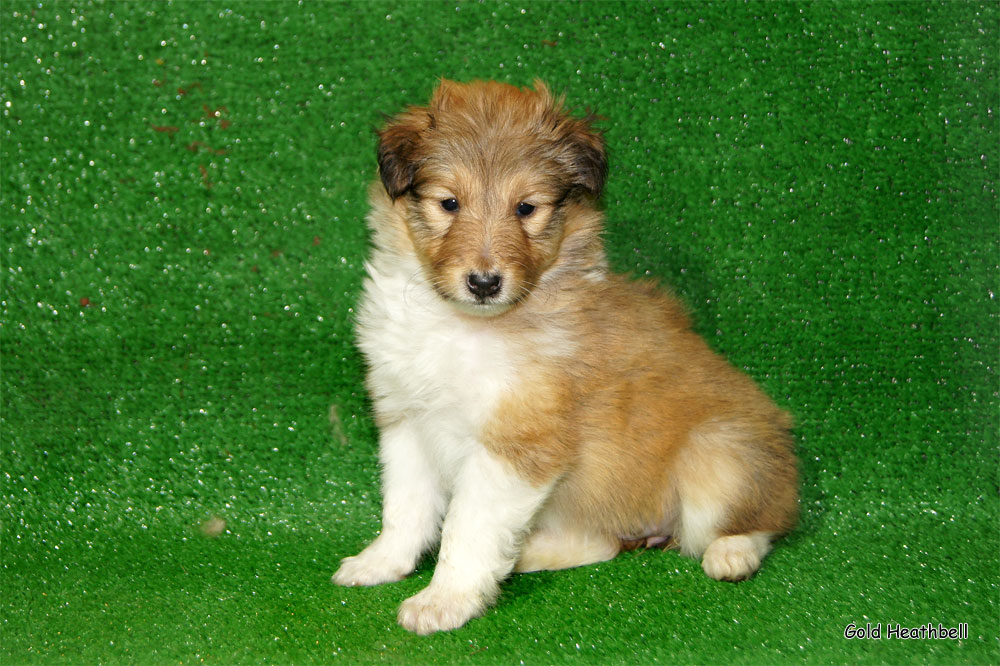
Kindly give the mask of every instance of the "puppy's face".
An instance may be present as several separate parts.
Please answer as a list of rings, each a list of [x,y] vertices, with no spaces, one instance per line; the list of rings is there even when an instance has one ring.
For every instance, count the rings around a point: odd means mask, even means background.
[[[486,316],[501,314],[525,297],[559,255],[568,203],[599,195],[607,172],[602,139],[586,121],[568,116],[539,81],[531,91],[497,83],[459,84],[443,81],[427,107],[412,107],[395,118],[380,132],[379,157],[380,178],[396,206],[404,206],[408,229],[431,284],[440,296],[463,311]]]

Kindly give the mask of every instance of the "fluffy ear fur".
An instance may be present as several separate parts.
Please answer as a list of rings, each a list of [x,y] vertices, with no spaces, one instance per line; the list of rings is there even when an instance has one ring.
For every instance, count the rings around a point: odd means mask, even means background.
[[[433,119],[428,110],[420,107],[413,107],[394,118],[379,132],[379,142],[377,156],[380,178],[389,196],[394,200],[406,192],[413,184],[418,165],[417,147],[421,133],[432,126]]]
[[[556,158],[567,171],[573,175],[573,184],[584,189],[595,197],[599,197],[606,181],[608,166],[603,137],[593,125],[598,118],[590,113],[583,119],[573,117],[564,110],[562,97],[554,100],[544,82],[536,79],[534,83],[535,92],[547,105],[546,118],[556,133]]]
[[[562,141],[564,162],[575,176],[574,184],[583,188],[595,197],[599,197],[606,181],[608,167],[603,138],[591,128],[590,120],[571,119],[570,126]]]

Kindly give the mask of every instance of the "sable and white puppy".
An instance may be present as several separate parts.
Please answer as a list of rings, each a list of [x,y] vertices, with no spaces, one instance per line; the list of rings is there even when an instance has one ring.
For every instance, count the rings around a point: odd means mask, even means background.
[[[342,585],[371,585],[400,580],[413,571],[422,555],[440,541],[438,561],[430,585],[401,605],[398,618],[403,627],[421,634],[457,628],[485,610],[510,572],[565,568],[612,559],[624,547],[667,543],[700,561],[712,578],[738,581],[755,573],[773,538],[793,528],[797,514],[797,468],[787,417],[747,378],[710,350],[691,330],[683,306],[650,283],[629,281],[609,272],[601,240],[601,215],[595,207],[607,170],[603,139],[587,120],[571,116],[539,81],[532,91],[494,82],[441,82],[427,107],[412,107],[392,119],[379,135],[379,177],[370,190],[373,247],[358,316],[358,339],[369,366],[368,381],[379,427],[384,496],[382,533],[358,555],[344,559],[333,580]]]

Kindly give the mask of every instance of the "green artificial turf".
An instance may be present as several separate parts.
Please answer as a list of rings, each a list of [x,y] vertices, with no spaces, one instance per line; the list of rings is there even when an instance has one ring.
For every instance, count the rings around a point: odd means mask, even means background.
[[[998,519],[998,3],[398,3],[4,2],[0,3],[2,187],[2,394],[0,664],[300,664],[997,663],[1000,659],[1000,523]],[[373,130],[387,114],[426,99],[440,77],[498,79],[523,86],[541,77],[578,109],[601,113],[612,162],[605,198],[609,255],[616,269],[661,278],[690,303],[699,331],[795,415],[802,474],[802,527],[778,545],[756,578],[736,585],[713,582],[677,553],[633,552],[594,567],[513,577],[493,610],[457,632],[420,639],[395,625],[397,604],[429,582],[432,557],[405,582],[371,589],[344,589],[328,583],[340,557],[356,553],[380,529],[376,438],[351,325],[366,253],[365,190],[375,171]],[[893,625],[969,626],[963,640],[904,640],[886,635]],[[882,625],[882,639],[845,639],[845,626]]]

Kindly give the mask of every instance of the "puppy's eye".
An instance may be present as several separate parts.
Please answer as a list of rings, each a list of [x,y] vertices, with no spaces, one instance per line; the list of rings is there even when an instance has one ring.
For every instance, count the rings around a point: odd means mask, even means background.
[[[456,212],[459,208],[459,204],[456,198],[450,198],[449,199],[445,199],[440,202],[441,207],[446,211],[451,212]]]
[[[535,211],[536,207],[534,205],[524,202],[518,204],[516,211],[518,216],[522,217],[526,217],[531,215]]]

